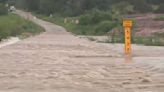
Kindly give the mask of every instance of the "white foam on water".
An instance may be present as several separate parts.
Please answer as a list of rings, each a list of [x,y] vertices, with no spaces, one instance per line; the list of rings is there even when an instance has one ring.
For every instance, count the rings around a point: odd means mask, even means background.
[[[17,37],[11,37],[8,39],[6,39],[1,42],[0,43],[0,48],[13,44],[19,42],[21,40]]]

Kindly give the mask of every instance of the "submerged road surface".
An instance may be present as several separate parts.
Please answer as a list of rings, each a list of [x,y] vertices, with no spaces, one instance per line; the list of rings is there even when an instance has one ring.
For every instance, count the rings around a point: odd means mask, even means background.
[[[35,19],[31,14],[21,11],[17,11],[17,14],[25,18],[27,18],[46,29],[46,32],[34,37],[29,38],[12,45],[0,48],[0,92],[164,92],[164,47],[150,47],[133,45],[133,58],[125,59],[123,53],[123,45],[117,44],[106,44],[91,42],[86,39],[81,39],[69,33],[63,28],[59,26],[53,24],[39,19]]]

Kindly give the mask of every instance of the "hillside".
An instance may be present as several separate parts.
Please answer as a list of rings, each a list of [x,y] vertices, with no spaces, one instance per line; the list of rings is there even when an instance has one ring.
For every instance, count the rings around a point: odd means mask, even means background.
[[[136,34],[138,36],[151,36],[155,34],[156,33],[164,33],[164,22],[161,18],[161,20],[156,19],[159,18],[157,17],[164,16],[164,14],[153,14],[147,13],[149,14],[142,14],[130,15],[129,17],[133,19],[135,19],[136,24],[135,27],[135,31],[137,31]]]

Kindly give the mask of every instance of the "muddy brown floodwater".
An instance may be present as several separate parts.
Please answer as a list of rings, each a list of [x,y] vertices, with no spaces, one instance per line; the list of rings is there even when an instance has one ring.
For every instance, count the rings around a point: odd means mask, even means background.
[[[42,20],[35,18],[31,14],[21,11],[16,10],[16,13],[25,18],[27,18],[46,29],[46,32],[34,37],[31,37],[11,45],[0,48],[0,92],[164,92],[164,47],[157,47],[149,46],[151,47],[134,45],[133,46],[132,63],[125,63],[125,60],[123,52],[124,48],[122,44],[109,44],[92,42],[88,40],[74,36],[70,33],[66,32],[64,28]]]

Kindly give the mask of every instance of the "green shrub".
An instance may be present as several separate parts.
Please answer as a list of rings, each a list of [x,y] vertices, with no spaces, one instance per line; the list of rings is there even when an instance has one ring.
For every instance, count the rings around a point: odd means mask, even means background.
[[[112,5],[111,9],[114,14],[125,14],[134,13],[134,6],[129,3],[130,2],[123,1],[122,2]]]
[[[5,5],[0,3],[0,15],[4,15],[8,13],[6,12],[8,12],[6,7],[5,6]]]
[[[152,10],[151,4],[150,6],[146,1],[147,0],[129,0],[129,1],[134,7],[134,11],[137,12],[142,13],[151,12]]]
[[[97,25],[96,29],[95,27],[95,35],[103,35],[112,30],[112,29],[116,27],[116,24],[109,21],[104,21]]]
[[[159,7],[155,12],[158,13],[164,13],[164,4],[160,4]]]
[[[6,31],[0,29],[0,42],[2,39],[6,39],[9,35],[8,30],[4,30]]]
[[[86,25],[91,24],[92,18],[89,14],[84,15],[80,16],[80,20],[79,18],[80,21],[81,26],[82,25]]]
[[[112,20],[112,16],[109,12],[105,12],[97,10],[93,11],[91,11],[91,12],[84,15],[80,16],[80,24],[83,25],[90,25],[97,24],[103,21]]]

